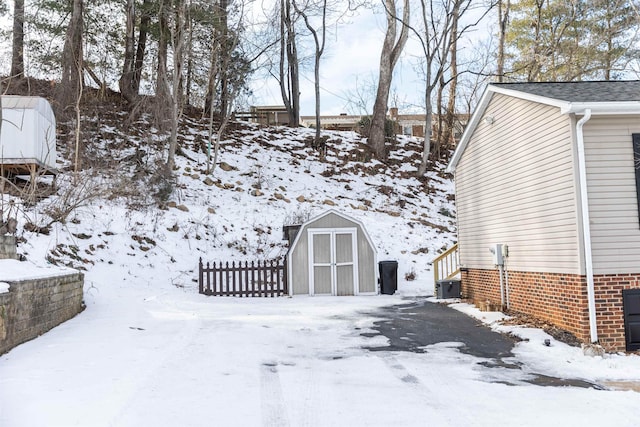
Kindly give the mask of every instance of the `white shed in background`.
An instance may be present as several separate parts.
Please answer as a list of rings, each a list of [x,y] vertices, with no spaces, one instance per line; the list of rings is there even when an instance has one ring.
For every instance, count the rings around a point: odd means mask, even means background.
[[[56,121],[52,108],[46,99],[39,97],[13,96],[0,96],[2,107],[2,127],[0,135],[0,164],[5,172],[10,172],[16,174],[26,174],[38,172],[45,173],[54,173],[56,165]]]
[[[357,220],[334,210],[330,210],[302,224],[286,256],[287,260],[289,291],[291,295],[354,295],[377,294],[377,279],[376,250],[363,224]]]

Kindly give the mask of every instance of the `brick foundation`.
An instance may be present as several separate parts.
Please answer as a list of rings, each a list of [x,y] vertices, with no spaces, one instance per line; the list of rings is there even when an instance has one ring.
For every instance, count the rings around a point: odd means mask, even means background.
[[[551,323],[574,334],[577,338],[585,342],[590,341],[586,276],[565,274],[508,271],[510,310],[528,314]],[[640,273],[636,274],[604,275],[594,276],[597,325],[599,342],[608,351],[625,351],[625,339],[622,294],[622,290],[640,288]],[[468,269],[462,272],[462,296],[475,302],[486,301],[501,303],[498,270]]]

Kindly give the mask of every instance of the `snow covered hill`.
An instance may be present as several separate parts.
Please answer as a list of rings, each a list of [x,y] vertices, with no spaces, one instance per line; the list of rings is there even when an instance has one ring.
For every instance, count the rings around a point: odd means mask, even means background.
[[[282,226],[301,222],[330,208],[339,210],[363,222],[377,247],[379,260],[398,260],[399,293],[413,295],[434,293],[430,260],[455,240],[454,210],[451,179],[442,174],[444,163],[419,180],[415,175],[419,160],[420,143],[416,139],[403,138],[392,148],[388,165],[373,160],[358,133],[324,132],[326,151],[319,152],[307,146],[314,133],[312,129],[267,128],[243,122],[235,123],[220,147],[219,161],[211,175],[206,173],[207,122],[194,117],[184,119],[179,135],[181,143],[174,173],[175,181],[158,170],[166,158],[166,136],[148,123],[148,117],[129,124],[126,113],[102,108],[86,115],[82,124],[86,140],[84,169],[76,178],[68,159],[60,165],[65,172],[57,178],[57,191],[31,207],[16,197],[3,195],[4,212],[18,217],[20,242],[18,251],[34,264],[52,263],[86,270],[89,283],[105,279],[90,273],[99,269],[112,278],[196,290],[197,263],[200,256],[206,261],[239,261],[276,258],[286,254],[287,242],[283,240]],[[71,127],[63,126],[58,145],[64,159],[74,158],[70,152],[74,138]]]

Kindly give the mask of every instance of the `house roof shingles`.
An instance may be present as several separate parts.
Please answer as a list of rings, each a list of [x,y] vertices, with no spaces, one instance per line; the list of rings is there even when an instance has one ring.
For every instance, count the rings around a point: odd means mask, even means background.
[[[492,83],[491,85],[496,87],[518,91],[544,97],[575,103],[608,102],[640,101],[640,80],[632,81],[593,81],[571,82],[546,82],[524,83]]]

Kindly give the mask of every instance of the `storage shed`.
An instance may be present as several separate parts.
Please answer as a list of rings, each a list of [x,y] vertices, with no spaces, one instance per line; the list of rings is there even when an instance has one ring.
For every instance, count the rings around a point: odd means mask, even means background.
[[[0,96],[2,105],[2,127],[0,135],[0,164],[5,173],[21,174],[46,173],[54,173],[56,164],[56,123],[53,111],[49,103],[46,99],[40,97],[8,96]]]
[[[363,224],[357,220],[334,210],[329,210],[301,225],[300,229],[287,254],[287,271],[290,295],[356,295],[377,294],[376,250]]]

